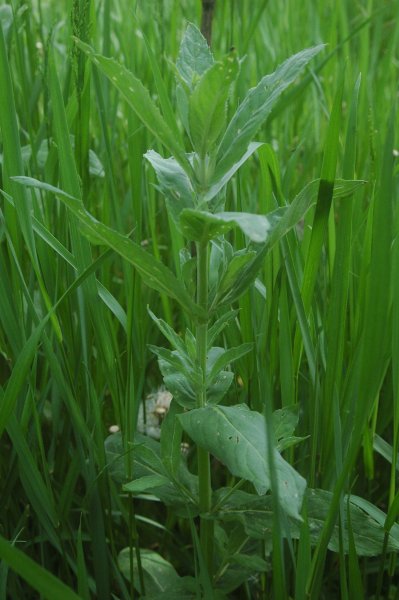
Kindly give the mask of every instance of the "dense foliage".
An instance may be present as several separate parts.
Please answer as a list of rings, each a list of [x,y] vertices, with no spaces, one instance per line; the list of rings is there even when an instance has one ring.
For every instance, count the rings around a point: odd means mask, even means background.
[[[399,218],[395,138],[398,67],[399,3],[269,2],[265,0],[220,0],[201,25],[213,28],[211,49],[195,24],[201,24],[201,1],[78,0],[62,3],[17,0],[0,5],[0,559],[0,597],[65,599],[194,598],[399,598],[395,559],[399,544],[397,464],[399,433]]]

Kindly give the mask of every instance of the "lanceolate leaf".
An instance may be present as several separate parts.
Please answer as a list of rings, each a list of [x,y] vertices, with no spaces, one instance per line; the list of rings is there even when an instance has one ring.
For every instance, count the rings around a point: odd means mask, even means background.
[[[211,202],[215,197],[223,188],[233,176],[243,163],[244,164],[247,160],[257,149],[263,145],[263,143],[257,142],[251,142],[248,147],[245,153],[235,162],[232,165],[226,172],[219,176],[213,176],[211,185],[210,186],[204,195],[204,200],[207,202]]]
[[[208,348],[210,347],[220,334],[223,330],[238,314],[239,310],[231,310],[225,312],[210,328],[208,332]]]
[[[95,53],[91,47],[76,39],[77,44],[82,51],[86,53],[99,70],[103,72],[124,97],[128,103],[143,123],[152,133],[176,158],[182,166],[188,172],[192,171],[184,152],[184,149],[178,141],[178,137],[170,128],[162,116],[158,108],[154,103],[148,91],[137,77],[123,66],[113,59],[105,57]]]
[[[297,77],[309,62],[313,58],[322,50],[323,44],[302,51],[286,60],[274,73],[263,77],[256,87],[251,89],[237,110],[229,124],[218,149],[218,162],[215,173],[215,181],[221,178],[241,157],[246,151],[250,142],[273,108],[283,92]]]
[[[190,23],[187,28],[181,43],[179,54],[176,65],[179,74],[190,90],[195,79],[200,77],[205,71],[211,67],[214,61],[213,57],[206,40],[197,27]]]
[[[148,286],[177,300],[185,310],[194,315],[199,315],[199,309],[186,291],[183,285],[168,268],[140,246],[122,234],[98,221],[85,210],[81,202],[57,188],[28,177],[14,177],[16,181],[25,185],[42,189],[55,193],[84,226],[84,232],[93,235],[97,241],[111,248],[134,266]]]
[[[247,250],[240,251],[235,254],[229,263],[225,272],[220,282],[217,292],[217,297],[220,298],[227,293],[240,278],[244,268],[256,255],[256,251]]]
[[[217,374],[225,368],[226,366],[242,357],[253,349],[253,343],[245,343],[237,347],[231,348],[227,350],[221,349],[222,351],[217,357],[215,361],[208,366],[209,370],[208,376],[210,381],[213,381]],[[212,348],[209,352],[209,356],[211,354]]]
[[[183,407],[189,409],[194,407],[196,402],[196,392],[190,375],[183,373],[181,365],[176,363],[173,363],[164,356],[158,355],[158,361],[160,370],[166,387],[178,404]]]
[[[193,410],[178,417],[184,429],[197,444],[211,453],[228,467],[231,473],[237,476],[251,481],[259,494],[265,494],[270,488],[270,477],[265,424],[263,415],[250,409],[245,405],[237,405],[232,407],[218,406],[211,406]],[[281,505],[287,515],[300,519],[300,513],[306,482],[275,450],[274,455],[275,466],[278,479],[278,492]]]
[[[176,224],[179,224],[179,216],[181,211],[185,208],[194,208],[195,204],[195,194],[189,178],[184,170],[176,160],[172,157],[165,159],[153,150],[149,150],[144,156],[151,164],[157,175],[160,190],[167,199],[167,207]]]
[[[184,343],[180,336],[163,320],[156,317],[156,316],[148,307],[147,309],[149,314],[152,319],[166,338],[179,353],[184,356],[188,359],[186,348]]]
[[[231,53],[221,61],[216,62],[204,73],[194,89],[189,99],[189,128],[194,147],[200,156],[204,156],[218,138],[224,128],[226,117],[226,104],[230,88],[238,73],[239,63],[235,53]]]

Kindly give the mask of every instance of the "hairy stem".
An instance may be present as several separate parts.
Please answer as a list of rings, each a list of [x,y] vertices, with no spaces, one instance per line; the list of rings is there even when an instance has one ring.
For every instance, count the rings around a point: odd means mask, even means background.
[[[198,446],[197,450],[198,462],[199,492],[199,504],[201,513],[208,513],[211,509],[211,498],[212,490],[211,483],[210,460],[209,453]],[[206,321],[198,323],[196,331],[197,345],[197,358],[198,364],[202,372],[202,378],[201,385],[197,392],[197,408],[203,408],[206,404],[206,369],[208,326],[208,318]],[[208,243],[197,243],[197,301],[199,305],[207,311],[208,307]],[[210,574],[212,573],[213,553],[213,523],[212,521],[201,518],[200,529],[200,539],[202,552]]]

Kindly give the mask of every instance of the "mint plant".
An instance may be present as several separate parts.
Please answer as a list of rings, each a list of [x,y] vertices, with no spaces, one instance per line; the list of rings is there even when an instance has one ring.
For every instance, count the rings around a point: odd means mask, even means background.
[[[270,554],[271,548],[267,535],[273,528],[273,511],[276,506],[282,512],[285,526],[280,536],[299,538],[303,498],[308,497],[307,515],[311,544],[315,541],[330,502],[328,493],[313,490],[307,494],[305,479],[282,457],[281,452],[301,440],[293,435],[299,416],[294,406],[275,412],[272,422],[265,422],[265,416],[242,405],[223,404],[235,377],[230,367],[252,349],[251,343],[227,348],[220,344],[222,331],[238,316],[234,304],[253,284],[267,253],[306,213],[316,202],[320,181],[310,182],[292,201],[265,215],[225,211],[226,186],[237,171],[263,144],[252,140],[280,99],[282,94],[322,49],[322,45],[304,50],[290,58],[248,92],[230,120],[227,101],[242,66],[234,50],[220,60],[215,60],[204,38],[194,25],[189,25],[184,36],[176,64],[176,116],[155,63],[154,68],[162,114],[139,79],[114,60],[98,55],[87,45],[77,40],[78,46],[122,94],[144,124],[171,156],[165,157],[151,148],[144,156],[155,171],[159,189],[165,198],[168,213],[187,244],[181,251],[181,278],[135,242],[94,219],[85,209],[81,201],[54,187],[26,178],[17,178],[23,183],[55,192],[79,220],[84,234],[92,241],[108,246],[133,265],[150,287],[175,300],[191,325],[182,336],[149,309],[149,314],[169,344],[169,348],[149,346],[157,357],[164,384],[174,398],[162,426],[160,442],[138,433],[133,442],[134,479],[127,483],[120,434],[111,435],[106,442],[110,472],[129,494],[148,493],[158,498],[181,518],[192,520],[199,515],[200,533],[197,545],[196,529],[192,526],[193,542],[197,549],[202,591],[207,598],[217,588],[227,595],[251,574],[266,571],[265,561],[255,557],[248,540],[265,542],[264,555]],[[137,587],[148,597],[159,597],[160,590],[170,599],[177,591],[198,593],[194,580],[180,579],[172,566],[154,552],[144,551],[140,560],[134,562],[126,549],[120,555],[120,567],[127,576],[134,576]],[[236,479],[231,486],[216,490],[212,488],[211,457],[218,459]],[[181,452],[183,431],[196,444],[197,472],[191,473]],[[335,181],[334,197],[344,197],[355,191],[359,181]],[[229,233],[236,228],[246,237],[246,248],[236,250],[229,239]],[[231,521],[244,529],[246,538],[228,541],[226,531]],[[358,552],[378,552],[378,543],[371,549],[355,535]],[[399,549],[399,537],[395,531],[386,542],[389,549]],[[232,579],[227,577],[229,566],[239,565],[238,574]],[[252,493],[237,489],[245,482],[252,484]],[[338,548],[338,535],[336,531],[329,548]],[[384,538],[383,526],[369,524]],[[359,510],[354,503],[353,521],[360,519]]]

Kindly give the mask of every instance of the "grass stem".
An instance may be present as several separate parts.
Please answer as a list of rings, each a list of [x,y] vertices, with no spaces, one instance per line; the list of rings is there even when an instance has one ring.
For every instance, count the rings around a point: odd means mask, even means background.
[[[208,513],[211,509],[211,499],[212,491],[211,482],[210,459],[209,453],[203,449],[197,447],[198,465],[199,489],[199,504],[201,513]],[[207,386],[206,375],[208,324],[208,317],[206,321],[198,323],[196,331],[197,341],[197,357],[198,365],[202,373],[202,378],[201,385],[197,392],[197,408],[203,408],[206,404],[206,388]],[[208,243],[206,242],[197,244],[197,304],[207,312],[208,307],[208,272],[209,268],[208,249]],[[203,555],[208,568],[209,573],[212,573],[213,553],[213,523],[212,521],[201,518],[200,531],[200,539]]]

